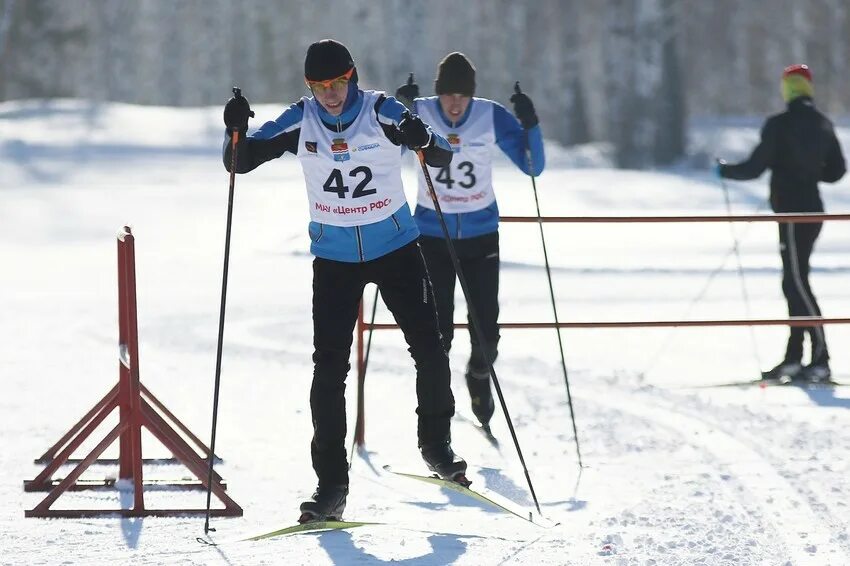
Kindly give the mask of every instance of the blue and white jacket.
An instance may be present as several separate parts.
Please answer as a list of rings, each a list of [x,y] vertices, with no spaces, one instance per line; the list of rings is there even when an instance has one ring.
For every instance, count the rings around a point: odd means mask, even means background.
[[[438,121],[432,120],[431,127],[438,133],[444,136],[453,129],[462,129],[474,109],[480,113],[480,105],[490,106],[492,114],[492,135],[486,136],[495,140],[493,144],[499,148],[520,170],[529,175],[538,176],[544,170],[545,160],[542,134],[539,124],[526,131],[528,136],[519,121],[503,106],[497,102],[482,98],[473,97],[463,117],[456,122],[451,122],[443,112],[435,97],[415,98],[412,109],[420,113],[422,104],[435,109],[439,117]],[[454,239],[471,238],[498,231],[499,212],[496,200],[482,209],[469,212],[443,214],[450,236]],[[444,237],[436,211],[431,208],[418,205],[415,210],[414,217],[422,235],[433,237]],[[526,151],[527,146],[530,152],[532,166],[530,169]]]
[[[398,249],[416,239],[420,233],[412,217],[408,204],[404,203],[391,217],[374,223],[357,226],[343,227],[310,222],[311,254],[321,258],[345,262],[363,262],[376,259]],[[280,157],[286,152],[297,154],[303,113],[303,102],[291,104],[276,120],[267,122],[249,136],[240,139],[237,144],[237,173],[247,173],[266,161]],[[393,144],[402,146],[402,138],[397,126],[406,110],[405,106],[392,97],[382,95],[374,105],[374,111],[384,133]],[[343,111],[339,116],[332,116],[318,104],[320,120],[332,131],[344,131],[354,120],[363,108],[363,93],[352,80]],[[451,161],[452,153],[448,141],[432,132],[430,145],[423,149],[427,164],[439,167],[445,166]],[[226,169],[230,169],[232,145],[228,134],[224,144],[223,159]],[[399,159],[403,158],[400,146]]]

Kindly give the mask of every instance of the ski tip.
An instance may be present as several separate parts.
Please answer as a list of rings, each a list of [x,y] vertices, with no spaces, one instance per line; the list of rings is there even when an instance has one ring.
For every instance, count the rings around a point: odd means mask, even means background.
[[[528,521],[538,527],[545,529],[550,529],[558,526],[562,524],[560,521],[555,521],[545,516],[538,511],[535,517],[533,512],[529,511]]]
[[[489,425],[483,425],[481,429],[487,441],[494,447],[498,449],[501,447],[499,441],[492,432]]]

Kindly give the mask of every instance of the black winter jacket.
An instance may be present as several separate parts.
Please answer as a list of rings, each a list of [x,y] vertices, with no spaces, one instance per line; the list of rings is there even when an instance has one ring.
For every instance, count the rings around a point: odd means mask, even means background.
[[[770,201],[774,212],[824,212],[818,188],[818,181],[834,182],[840,179],[846,171],[845,160],[831,122],[816,109],[810,97],[800,97],[790,102],[786,111],[768,118],[761,131],[761,141],[747,160],[737,164],[722,164],[719,171],[722,177],[739,180],[747,180],[756,178],[769,168],[772,172],[770,183]]]

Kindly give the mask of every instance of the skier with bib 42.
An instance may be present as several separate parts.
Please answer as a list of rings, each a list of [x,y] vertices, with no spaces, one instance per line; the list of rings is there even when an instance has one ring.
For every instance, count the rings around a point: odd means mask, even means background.
[[[309,46],[304,63],[305,81],[313,96],[301,99],[247,138],[240,134],[236,147],[236,173],[247,173],[261,164],[289,152],[297,156],[303,168],[311,217],[309,229],[313,259],[313,294],[314,370],[310,398],[314,434],[311,443],[312,462],[319,484],[311,499],[302,503],[300,522],[340,519],[345,507],[349,481],[345,446],[346,420],[344,391],[353,333],[364,285],[374,282],[403,332],[416,367],[416,382],[419,448],[428,468],[447,479],[465,479],[466,462],[451,450],[450,420],[454,413],[448,357],[441,342],[431,285],[417,240],[420,235],[405,198],[401,177],[401,146],[423,152],[427,163],[435,167],[446,167],[453,157],[449,144],[418,117],[410,115],[402,104],[380,92],[360,90],[356,66],[346,46],[327,38]],[[246,98],[238,95],[228,101],[223,114],[228,131],[246,132],[251,111]],[[231,142],[225,141],[224,166],[231,167]]]
[[[435,189],[470,292],[469,298],[479,318],[488,351],[478,344],[474,333],[470,331],[471,353],[465,372],[474,415],[487,430],[494,411],[489,364],[496,360],[499,337],[498,315],[499,259],[499,213],[492,182],[492,155],[497,146],[524,173],[537,177],[544,169],[543,139],[534,107],[527,95],[517,92],[511,96],[516,118],[497,102],[475,96],[475,68],[464,54],[453,51],[439,63],[435,84],[436,96],[419,98],[419,88],[410,75],[407,83],[396,90],[396,97],[431,125],[432,130],[447,138],[454,153],[453,162],[441,166],[428,164]],[[435,292],[440,328],[447,351],[451,347],[454,331],[453,315],[456,274],[424,176],[420,170],[418,200],[414,217],[422,235],[420,242]]]
[[[813,100],[812,74],[807,65],[793,65],[784,69],[781,81],[782,94],[788,109],[767,119],[761,131],[761,140],[748,159],[738,164],[727,164],[721,160],[716,170],[721,177],[739,180],[756,179],[768,168],[772,171],[770,182],[770,201],[773,211],[778,213],[823,212],[824,208],[818,188],[818,182],[837,182],[846,172],[845,161],[831,122],[816,109]],[[822,316],[809,283],[810,257],[822,226],[822,222],[812,223],[779,223],[780,251],[783,269],[782,289],[787,301],[790,316]],[[776,367],[762,374],[763,379],[806,379],[812,381],[829,381],[831,374],[828,362],[829,358],[823,326],[791,327],[784,358]],[[810,335],[812,349],[810,364],[804,367],[802,363],[804,332]]]

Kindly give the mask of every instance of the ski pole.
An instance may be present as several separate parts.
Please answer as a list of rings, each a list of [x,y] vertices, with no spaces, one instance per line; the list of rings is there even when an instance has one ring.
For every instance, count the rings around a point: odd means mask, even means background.
[[[424,154],[421,149],[416,151],[423,174],[428,188],[428,192],[436,211],[454,268],[457,274],[467,305],[468,315],[472,329],[476,336],[478,343],[487,362],[496,392],[526,478],[529,489],[538,513],[541,513],[540,506],[514,428],[493,364],[487,342],[480,327],[473,303],[470,299],[470,293],[453,243],[450,236],[425,160]],[[409,112],[405,112],[405,116],[409,116]]]
[[[751,311],[748,291],[745,280],[745,276],[739,250],[739,242],[734,224],[730,222],[729,226],[733,242],[733,248],[736,259],[743,300],[745,304],[746,317],[751,318]],[[724,178],[720,176],[720,181],[723,192],[727,214],[731,217],[732,213],[731,201],[727,184]],[[753,352],[757,363],[760,369],[762,367],[754,329],[753,326],[749,326],[750,336],[753,348]],[[721,160],[717,160],[718,166]]]
[[[206,514],[204,528],[204,534],[216,529],[209,527],[211,497],[216,434],[217,428],[217,414],[219,399],[221,368],[225,315],[226,296],[228,276],[232,218],[237,157],[237,145],[240,135],[239,128],[231,128],[231,157],[225,243],[218,336],[214,388],[214,393],[212,415],[212,425],[208,469],[206,503]],[[241,96],[241,89],[233,87],[234,98]]]
[[[533,162],[530,149],[528,131],[524,129],[525,141],[525,152],[532,185],[544,258],[544,262],[550,294],[556,328],[562,368],[566,388],[567,398],[574,435],[579,468],[582,468],[582,461],[573,406],[561,332],[553,285],[544,232],[536,184],[536,178],[533,172]],[[518,80],[514,86],[515,94],[522,94]]]
[[[678,319],[685,320],[689,318],[694,307],[702,301],[716,276],[724,270],[729,259],[735,253],[735,247],[728,249],[720,262],[707,276],[700,290],[690,301]],[[671,344],[677,328],[675,327],[670,327],[665,337],[661,342],[661,345],[649,359],[644,369],[638,373],[646,376],[655,366]],[[741,233],[740,239],[744,239],[749,229],[754,224],[748,224]],[[750,214],[758,214],[765,208],[764,203]]]

